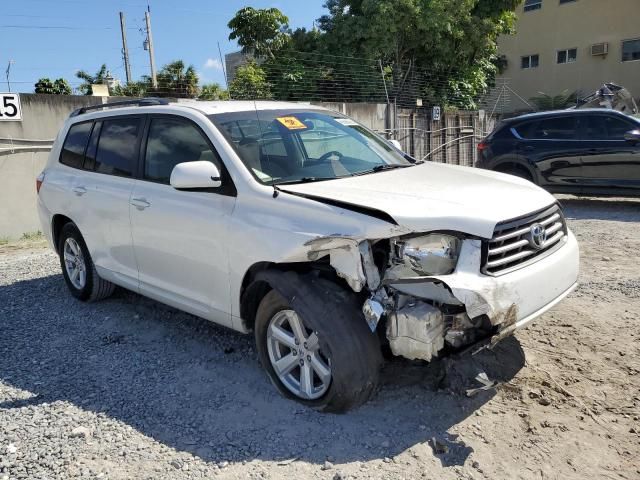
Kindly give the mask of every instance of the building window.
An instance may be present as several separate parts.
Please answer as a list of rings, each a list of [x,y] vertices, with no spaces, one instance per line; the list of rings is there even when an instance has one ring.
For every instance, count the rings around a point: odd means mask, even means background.
[[[559,0],[559,3],[562,4],[568,3],[572,3],[578,0]]]
[[[539,56],[540,55],[537,54],[533,55],[525,56],[521,57],[521,68],[524,69],[537,68],[539,65]]]
[[[627,40],[622,42],[622,62],[640,60],[640,39],[636,39],[632,40]]]
[[[524,9],[525,12],[530,11],[537,10],[542,8],[542,0],[525,0]]]
[[[557,63],[560,64],[571,63],[576,62],[577,58],[577,48],[570,48],[572,49],[560,50],[557,53]]]

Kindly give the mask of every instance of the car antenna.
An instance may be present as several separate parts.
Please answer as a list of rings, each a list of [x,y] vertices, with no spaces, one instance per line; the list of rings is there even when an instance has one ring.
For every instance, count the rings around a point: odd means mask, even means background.
[[[264,136],[260,122],[259,113],[258,114],[257,104],[255,98],[253,100],[254,109],[256,113],[256,117],[258,121],[258,127],[260,131],[260,135],[262,139]],[[278,196],[281,191],[278,186],[274,184],[275,185],[272,185],[274,189],[273,193],[273,197],[274,199],[278,197]],[[269,157],[269,155],[267,152],[267,157]]]

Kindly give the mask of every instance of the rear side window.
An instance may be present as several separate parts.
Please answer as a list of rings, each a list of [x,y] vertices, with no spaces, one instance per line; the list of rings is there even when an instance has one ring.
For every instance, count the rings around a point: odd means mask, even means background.
[[[197,161],[211,161],[221,170],[221,163],[217,153],[213,150],[200,130],[192,122],[175,119],[153,118],[150,126],[146,148],[144,174],[144,179],[168,185],[173,167],[179,163]]]
[[[616,140],[620,141],[624,140],[624,135],[629,131],[634,129],[633,125],[621,119],[612,116],[604,115],[592,115],[587,118],[586,140]]]
[[[82,123],[78,123],[71,126],[68,133],[62,148],[60,159],[60,163],[75,168],[82,168],[86,146],[87,146],[93,122],[86,122]]]
[[[564,116],[555,118],[543,119],[526,123],[515,128],[520,136],[527,139],[548,140],[572,140],[578,138],[576,116]]]
[[[129,177],[133,175],[138,156],[138,138],[141,126],[141,118],[131,117],[119,118],[103,121],[97,148],[95,160],[95,171],[101,173],[123,176]]]

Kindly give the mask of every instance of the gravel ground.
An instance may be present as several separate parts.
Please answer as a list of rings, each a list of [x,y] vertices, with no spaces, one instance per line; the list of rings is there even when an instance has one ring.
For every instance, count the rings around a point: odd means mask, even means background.
[[[527,329],[490,351],[422,366],[397,360],[385,366],[383,388],[369,404],[346,415],[320,414],[278,396],[261,370],[251,337],[237,334],[121,289],[107,301],[89,305],[76,301],[67,293],[56,256],[37,242],[0,247],[0,480],[71,478],[229,478],[412,479],[581,478],[640,479],[640,300],[640,200],[562,198],[570,224],[582,246],[581,287],[570,297]],[[480,369],[501,383],[498,388],[467,399],[459,390]]]

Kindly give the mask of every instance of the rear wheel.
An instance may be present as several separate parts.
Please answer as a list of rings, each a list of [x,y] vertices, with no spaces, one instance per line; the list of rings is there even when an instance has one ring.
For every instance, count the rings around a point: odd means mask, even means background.
[[[99,277],[83,238],[76,226],[72,223],[68,223],[62,228],[59,239],[58,248],[63,276],[68,287],[73,296],[84,301],[96,301],[107,297],[113,293],[115,285]]]
[[[261,362],[272,382],[283,395],[320,410],[330,412],[343,412],[366,402],[374,392],[378,384],[380,367],[382,362],[378,337],[371,332],[351,295],[333,283],[319,278],[310,279],[298,277],[293,298],[289,300],[273,289],[261,300],[256,317],[255,332],[257,348]]]

